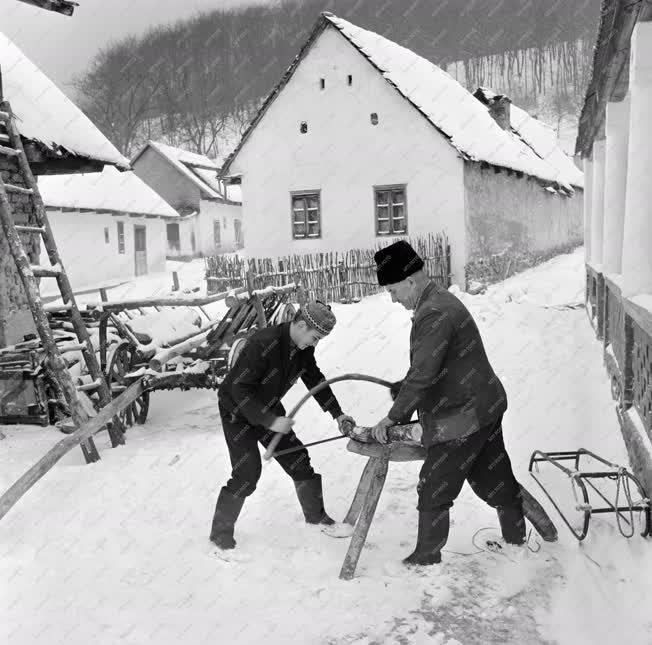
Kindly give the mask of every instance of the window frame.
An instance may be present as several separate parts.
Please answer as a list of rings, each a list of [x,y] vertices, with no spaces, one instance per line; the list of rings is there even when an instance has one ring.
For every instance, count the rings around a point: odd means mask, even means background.
[[[322,217],[321,194],[321,189],[316,189],[312,190],[290,191],[291,226],[290,231],[292,240],[309,240],[322,239],[323,233]],[[308,210],[306,206],[304,223],[305,227],[305,234],[301,236],[295,235],[295,215],[294,200],[298,197],[317,197],[317,213],[318,235],[309,235]]]
[[[374,224],[376,237],[390,237],[396,235],[408,235],[408,213],[407,184],[399,184],[379,185],[373,185],[373,192]],[[378,215],[378,194],[381,192],[390,192],[390,200],[387,205],[388,207],[389,231],[381,233],[379,224],[381,220]],[[403,192],[403,217],[398,219],[404,219],[404,230],[399,232],[394,231],[394,201],[392,193],[399,190]]]

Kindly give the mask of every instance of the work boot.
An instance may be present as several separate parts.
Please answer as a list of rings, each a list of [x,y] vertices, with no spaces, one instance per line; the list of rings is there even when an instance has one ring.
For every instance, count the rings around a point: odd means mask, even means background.
[[[500,506],[496,508],[503,538],[507,544],[522,545],[526,542],[526,531],[525,522],[522,505],[520,504],[513,506]]]
[[[297,494],[306,522],[310,524],[314,524],[331,525],[335,523],[333,519],[329,517],[324,509],[323,502],[322,480],[320,475],[315,475],[312,479],[294,482]]]
[[[450,525],[449,510],[437,510],[435,511],[419,511],[417,544],[414,552],[403,560],[404,565],[429,565],[441,563],[441,549],[447,541]]]
[[[224,550],[233,549],[236,545],[234,537],[234,526],[244,503],[244,499],[231,494],[227,489],[222,488],[218,497],[211,528],[210,539],[215,545]]]

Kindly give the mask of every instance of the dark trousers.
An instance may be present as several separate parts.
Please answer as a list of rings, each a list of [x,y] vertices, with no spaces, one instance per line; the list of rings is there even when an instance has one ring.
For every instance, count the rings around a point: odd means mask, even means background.
[[[461,439],[436,444],[429,448],[427,456],[421,471],[418,487],[418,511],[446,510],[450,508],[460,492],[466,479],[475,493],[492,507],[508,506],[520,508],[521,503],[519,495],[520,487],[514,476],[510,460],[505,448],[502,435],[502,416],[495,423],[488,425]]]
[[[229,452],[232,468],[231,476],[224,488],[234,495],[241,498],[247,497],[255,491],[257,483],[261,475],[262,465],[259,443],[267,447],[274,435],[272,431],[260,426],[252,425],[243,420],[235,419],[227,412],[220,410],[223,432]],[[277,457],[276,460],[285,471],[295,482],[313,479],[316,475],[310,463],[309,453],[303,448],[295,452]],[[283,436],[277,447],[278,451],[303,445],[292,431]]]

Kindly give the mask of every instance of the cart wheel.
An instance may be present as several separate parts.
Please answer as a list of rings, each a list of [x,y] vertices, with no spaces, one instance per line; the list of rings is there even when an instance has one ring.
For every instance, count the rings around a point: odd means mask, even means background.
[[[294,318],[296,311],[296,309],[292,303],[283,303],[278,309],[273,316],[272,320],[272,324],[280,324],[286,322],[291,322]]]
[[[128,386],[126,375],[134,369],[135,356],[131,345],[126,341],[121,341],[113,348],[108,366],[107,375],[108,384],[113,398],[119,396]],[[119,418],[125,428],[138,424],[143,424],[147,418],[149,406],[149,392],[146,391],[119,414]]]
[[[230,348],[227,360],[227,370],[231,370],[236,361],[240,354],[246,343],[247,337],[245,336],[239,336],[234,339],[233,343]]]

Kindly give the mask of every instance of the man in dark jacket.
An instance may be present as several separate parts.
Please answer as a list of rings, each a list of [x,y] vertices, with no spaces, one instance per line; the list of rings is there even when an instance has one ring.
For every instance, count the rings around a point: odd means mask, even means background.
[[[441,561],[441,549],[447,541],[449,529],[449,512],[466,479],[477,495],[497,510],[503,537],[507,544],[522,545],[525,540],[525,527],[519,487],[503,442],[501,423],[507,404],[506,393],[488,360],[479,331],[470,313],[461,301],[447,290],[439,287],[424,273],[422,260],[407,242],[399,241],[377,252],[375,256],[379,284],[386,287],[394,301],[414,311],[410,340],[410,367],[404,380],[393,385],[394,404],[386,416],[373,429],[373,436],[382,443],[387,442],[387,428],[399,422],[408,422],[416,409],[423,430],[422,443],[428,450],[417,488],[419,519],[417,544],[414,552],[403,561],[407,564],[433,564]]]
[[[336,320],[329,306],[317,301],[308,303],[298,311],[293,321],[263,328],[250,337],[218,390],[218,406],[232,467],[231,478],[219,493],[210,534],[211,541],[222,549],[235,548],[234,526],[242,508],[245,498],[254,492],[261,473],[261,459],[258,443],[266,447],[276,432],[284,435],[277,447],[278,451],[303,445],[292,430],[293,420],[287,417],[280,400],[300,377],[309,390],[325,379],[315,362],[314,349],[318,342],[332,331]],[[306,448],[275,458],[293,480],[306,522],[312,524],[334,524],[323,507],[321,476],[314,472]],[[321,408],[337,420],[340,431],[344,433],[356,423],[351,417],[343,413],[331,388],[327,387],[314,395]]]

